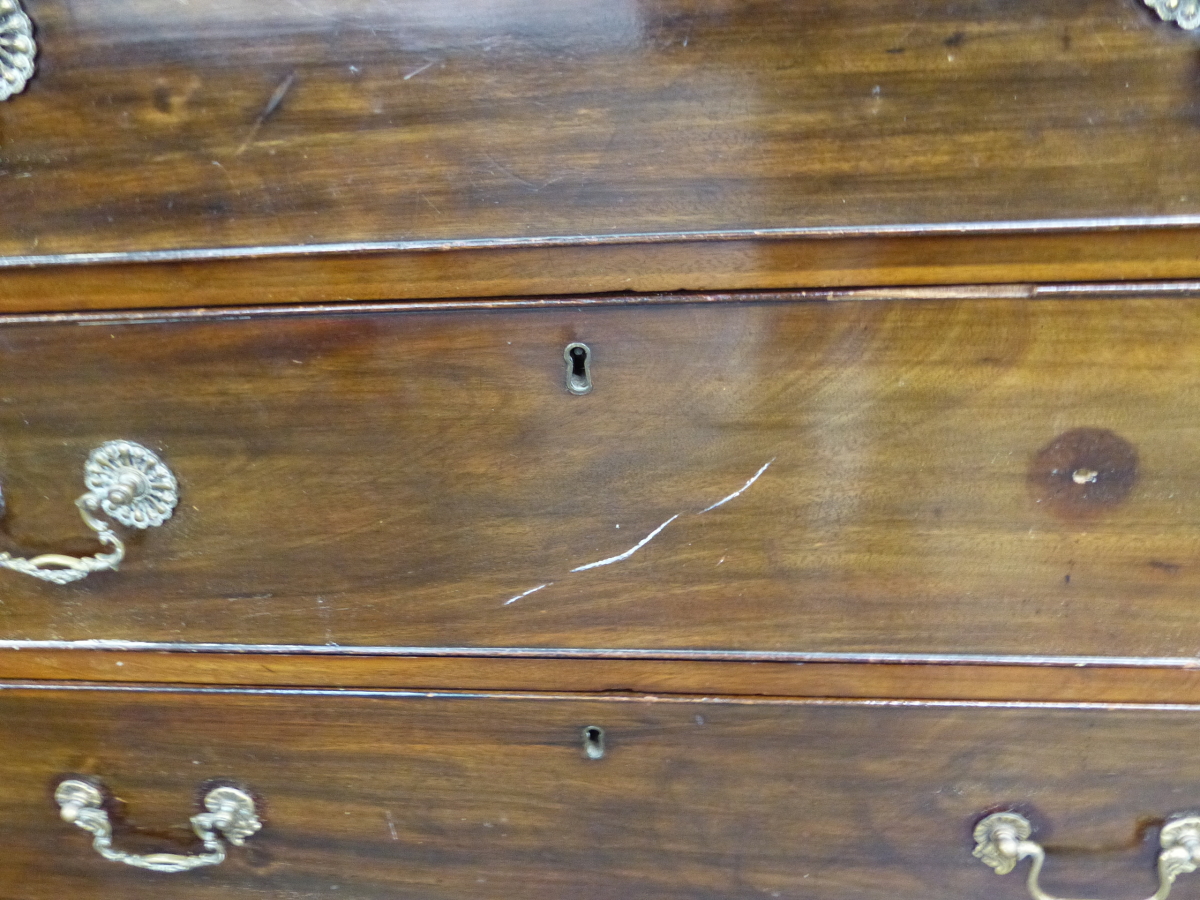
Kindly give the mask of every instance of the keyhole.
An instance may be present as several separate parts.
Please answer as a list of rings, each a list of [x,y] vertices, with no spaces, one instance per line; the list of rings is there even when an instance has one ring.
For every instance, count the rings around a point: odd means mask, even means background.
[[[589,759],[596,760],[601,759],[605,754],[605,734],[602,728],[595,726],[587,726],[582,731],[584,752]]]
[[[583,395],[592,391],[593,387],[590,370],[591,354],[590,348],[585,344],[576,342],[567,345],[564,351],[564,358],[566,362],[566,385],[569,392],[578,395]]]

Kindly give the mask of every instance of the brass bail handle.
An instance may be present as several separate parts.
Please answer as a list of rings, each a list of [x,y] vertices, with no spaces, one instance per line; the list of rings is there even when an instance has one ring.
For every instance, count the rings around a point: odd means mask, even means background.
[[[170,518],[178,502],[178,484],[172,472],[153,451],[132,441],[119,440],[107,442],[91,452],[84,466],[85,493],[75,501],[80,515],[102,545],[111,549],[89,557],[80,558],[57,554],[45,554],[30,558],[17,557],[7,552],[0,552],[0,566],[49,582],[62,585],[79,580],[94,572],[117,569],[125,554],[125,545],[103,516],[130,528],[145,529],[161,525]],[[3,500],[0,496],[0,517],[3,513]]]
[[[1019,862],[1027,858],[1032,860],[1027,880],[1028,891],[1035,900],[1061,900],[1042,890],[1039,884],[1040,873],[1045,862],[1045,851],[1041,844],[1028,840],[1033,828],[1026,818],[1012,811],[991,814],[979,822],[974,831],[976,846],[972,854],[1000,874],[1010,873]],[[1200,863],[1200,816],[1182,816],[1169,819],[1160,832],[1161,851],[1157,860],[1159,888],[1148,900],[1165,900],[1178,876],[1195,871]]]
[[[227,856],[222,837],[232,845],[239,846],[262,828],[253,799],[245,792],[234,787],[222,786],[209,791],[204,798],[205,811],[190,818],[193,829],[203,843],[206,852],[194,855],[163,853],[137,855],[113,847],[111,819],[103,807],[104,798],[100,789],[85,780],[69,779],[60,783],[54,794],[62,819],[93,835],[93,847],[104,859],[152,871],[164,873],[178,873],[222,863]]]

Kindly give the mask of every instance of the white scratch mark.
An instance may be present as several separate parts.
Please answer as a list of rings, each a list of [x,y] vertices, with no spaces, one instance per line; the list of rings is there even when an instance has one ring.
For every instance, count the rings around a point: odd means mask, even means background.
[[[402,80],[409,80],[432,67],[438,61],[436,60],[428,63],[406,74],[402,78]]]
[[[765,464],[750,478],[742,488],[729,495],[710,506],[700,511],[699,515],[717,508],[738,497],[753,485],[766,471],[776,458],[773,458]]]
[[[648,543],[679,517],[678,513],[659,526],[646,537],[629,550],[619,555],[585,565],[572,569],[571,572],[579,572],[602,566],[608,565],[628,559]]]
[[[390,811],[386,811],[385,815],[388,827],[391,837],[394,841],[398,841],[398,835]]]
[[[554,583],[550,582],[538,586],[515,596],[506,601],[503,605],[506,606],[511,604],[523,598],[550,586]]]

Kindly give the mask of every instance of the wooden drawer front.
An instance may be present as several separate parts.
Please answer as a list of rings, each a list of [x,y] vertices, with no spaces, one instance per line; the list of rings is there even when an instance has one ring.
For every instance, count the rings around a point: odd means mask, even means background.
[[[895,898],[1027,897],[1019,874],[1000,880],[971,854],[975,821],[996,808],[1018,808],[1036,824],[1035,837],[1052,847],[1044,883],[1064,896],[1141,897],[1153,892],[1153,838],[1162,817],[1200,806],[1200,784],[1192,764],[1196,710],[1120,710],[751,702],[317,696],[48,690],[5,692],[0,703],[7,749],[0,761],[0,830],[5,846],[0,875],[4,896],[32,900],[67,896],[157,898],[304,897],[381,898],[694,898],[698,897]],[[122,803],[115,845],[124,850],[188,852],[187,821],[207,779],[233,779],[255,795],[265,826],[220,865],[174,876],[149,873],[103,860],[90,850],[88,835],[59,820],[51,795],[64,775],[97,777]],[[587,725],[605,729],[606,753],[599,761],[584,756],[580,735]],[[1184,877],[1177,888],[1183,897],[1196,887]]]
[[[8,504],[5,533],[13,551],[89,553],[95,548],[73,507],[87,450],[111,438],[133,439],[158,450],[179,478],[181,502],[170,522],[133,536],[123,569],[60,587],[1,570],[0,629],[8,640],[119,640],[402,647],[542,648],[1192,656],[1200,636],[1196,616],[1200,470],[1200,301],[1132,300],[757,304],[293,318],[177,324],[21,326],[0,330],[0,474]],[[595,391],[584,397],[566,392],[564,349],[573,340],[590,344]]]
[[[722,230],[1187,215],[1200,211],[1200,177],[1190,163],[1193,42],[1136,0],[1092,0],[1047,8],[1045,0],[983,1],[918,11],[906,0],[844,0],[835,11],[818,1],[596,0],[585,9],[571,2],[333,0],[313,9],[280,0],[86,0],[23,0],[36,25],[39,70],[25,92],[3,104],[0,253],[5,256],[418,239],[523,238],[535,234],[601,236]]]

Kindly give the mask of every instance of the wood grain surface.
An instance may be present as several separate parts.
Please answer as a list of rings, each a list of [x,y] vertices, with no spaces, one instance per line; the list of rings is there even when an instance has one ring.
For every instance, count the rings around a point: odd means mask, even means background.
[[[1195,138],[1195,38],[1159,20],[1137,0],[980,0],[915,6],[906,0],[802,0],[507,1],[349,0],[325,4],[212,0],[28,0],[39,43],[38,72],[26,91],[0,107],[0,260],[24,266],[62,262],[62,255],[251,248],[270,256],[330,245],[381,251],[320,266],[303,260],[306,276],[277,284],[266,265],[177,269],[163,256],[150,272],[136,268],[129,291],[141,306],[172,302],[164,282],[202,281],[197,302],[210,302],[209,279],[239,278],[244,301],[255,291],[289,301],[515,293],[905,283],[903,256],[934,257],[920,281],[1196,276],[1193,227],[1200,221],[1200,175],[1189,153]],[[29,301],[28,284],[41,278],[43,299],[82,291],[93,308],[119,286],[71,288],[76,270],[50,265],[50,272],[6,274],[5,303]],[[1024,238],[911,242],[879,239],[881,226],[916,235],[1023,222]],[[1160,226],[1141,239],[1100,231],[1089,265],[1075,257],[1092,241],[1059,232],[1028,235],[1049,223],[1059,230]],[[863,241],[761,244],[763,232],[810,233],[864,237]],[[563,238],[566,248],[521,253],[512,240]],[[443,248],[476,241],[481,251],[434,259],[417,246]],[[671,244],[696,234],[732,237],[703,249]],[[1016,253],[1028,268],[990,276]],[[550,287],[537,278],[548,259]]]
[[[4,843],[0,891],[15,900],[86,897],[177,898],[337,896],[355,900],[391,898],[709,898],[792,897],[851,898],[1025,896],[1021,874],[998,878],[971,855],[973,823],[996,808],[1016,808],[1028,816],[1051,851],[1044,884],[1067,896],[1140,897],[1153,891],[1156,830],[1164,818],[1200,804],[1192,751],[1196,708],[1092,708],[778,702],[587,700],[561,698],[272,695],[97,691],[10,691],[0,696],[7,750],[0,758],[0,830]],[[91,851],[87,835],[59,820],[51,796],[57,781],[69,775],[97,777],[113,794],[118,847],[144,852],[189,850],[187,821],[207,783],[229,780],[247,787],[260,802],[265,828],[220,866],[183,875],[158,875],[103,861]],[[589,725],[605,730],[605,756],[593,761],[583,753],[582,730]]]
[[[327,4],[209,0],[29,0],[41,49],[38,73],[26,92],[3,106],[3,253],[13,255],[407,239],[451,239],[1200,214],[1200,177],[1187,152],[1194,140],[1194,40],[1132,0],[1020,1],[914,5],[906,0],[845,0],[839,3],[726,0],[468,2],[348,0]]]
[[[3,638],[458,648],[695,649],[758,652],[873,652],[1194,658],[1200,636],[1193,610],[1200,574],[1196,561],[1198,300],[1145,298],[1114,300],[998,300],[759,304],[336,316],[172,323],[12,326],[0,331],[0,466],[7,501],[6,546],[25,552],[90,552],[94,548],[74,511],[86,452],[106,439],[131,438],[158,449],[180,478],[182,502],[165,527],[132,536],[124,569],[61,588],[6,571],[0,623]],[[592,346],[595,392],[582,398],[566,393],[563,348],[574,340]]]

